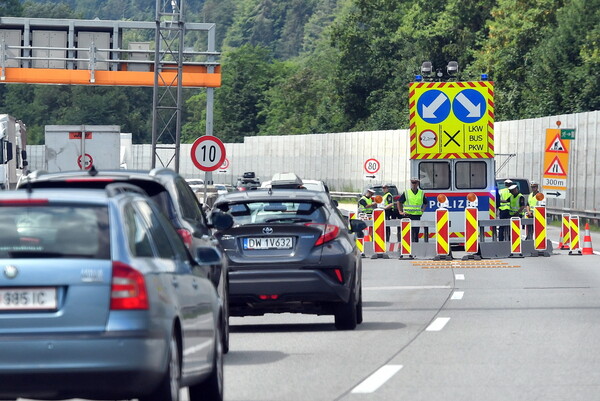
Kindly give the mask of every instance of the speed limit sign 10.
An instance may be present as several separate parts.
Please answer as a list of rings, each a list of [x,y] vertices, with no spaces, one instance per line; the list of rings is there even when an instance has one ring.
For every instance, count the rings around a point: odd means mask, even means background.
[[[195,140],[191,149],[191,157],[194,164],[200,170],[207,172],[216,170],[224,163],[226,156],[226,152],[225,147],[221,140],[214,136],[205,135]]]

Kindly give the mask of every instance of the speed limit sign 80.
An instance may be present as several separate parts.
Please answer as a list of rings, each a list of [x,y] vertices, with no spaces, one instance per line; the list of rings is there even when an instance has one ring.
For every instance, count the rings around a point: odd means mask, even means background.
[[[226,152],[225,147],[221,140],[214,136],[205,135],[197,139],[193,144],[191,150],[191,157],[194,164],[198,169],[207,172],[217,170],[223,163],[226,157]]]

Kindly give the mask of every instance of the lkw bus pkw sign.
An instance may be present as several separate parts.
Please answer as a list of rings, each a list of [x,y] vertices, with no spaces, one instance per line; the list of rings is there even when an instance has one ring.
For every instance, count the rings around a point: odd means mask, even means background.
[[[208,172],[214,171],[224,164],[226,153],[225,147],[221,140],[214,136],[206,135],[198,138],[193,144],[191,150],[191,155],[192,161],[197,168],[203,171]]]

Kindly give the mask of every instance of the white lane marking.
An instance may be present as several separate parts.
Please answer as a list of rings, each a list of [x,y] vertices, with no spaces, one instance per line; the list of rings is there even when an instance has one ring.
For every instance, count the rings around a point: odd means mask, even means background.
[[[449,289],[453,288],[450,286],[446,286],[438,285],[440,286],[432,285],[430,286],[392,286],[370,287],[366,287],[362,289],[367,290],[378,290],[376,291],[385,290],[407,290],[430,289]]]
[[[379,369],[353,389],[350,393],[373,393],[387,381],[396,374],[399,370],[403,368],[403,365],[385,365]]]
[[[451,299],[452,300],[461,300],[463,298],[464,292],[462,291],[456,291],[452,294]]]
[[[426,331],[441,331],[451,318],[441,317],[440,318],[436,318],[426,329]]]
[[[455,277],[456,280],[465,280],[465,275],[463,274],[456,274]]]

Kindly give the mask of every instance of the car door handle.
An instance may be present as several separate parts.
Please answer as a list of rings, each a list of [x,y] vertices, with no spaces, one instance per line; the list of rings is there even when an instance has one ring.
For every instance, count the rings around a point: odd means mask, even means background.
[[[173,277],[172,280],[172,284],[174,287],[178,287],[179,286],[177,278]]]
[[[197,281],[195,280],[192,281],[192,286],[194,289],[198,289],[199,286]]]

